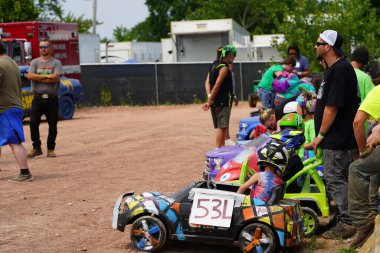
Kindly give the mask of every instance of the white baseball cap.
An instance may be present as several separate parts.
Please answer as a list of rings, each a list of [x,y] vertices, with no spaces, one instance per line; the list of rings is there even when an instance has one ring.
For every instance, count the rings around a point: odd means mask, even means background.
[[[320,34],[320,38],[331,46],[333,47],[333,49],[338,56],[340,56],[344,55],[344,53],[341,48],[343,43],[343,39],[339,33],[337,31],[333,30],[326,30]]]

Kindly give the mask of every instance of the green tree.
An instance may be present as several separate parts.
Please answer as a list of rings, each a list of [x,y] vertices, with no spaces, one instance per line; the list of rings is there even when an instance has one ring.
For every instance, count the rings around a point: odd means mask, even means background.
[[[86,19],[84,18],[84,14],[78,17],[75,17],[70,11],[66,16],[62,17],[59,21],[61,22],[72,23],[77,23],[78,25],[78,32],[81,33],[89,33],[89,30],[92,26],[92,19]]]
[[[274,0],[268,0],[264,1],[260,0],[237,0],[233,1],[227,0],[209,0],[206,2],[199,0],[198,1],[200,7],[193,12],[190,17],[192,19],[211,19],[232,18],[252,34],[271,34],[280,32],[279,28],[279,24],[283,23],[286,18],[288,6],[293,6],[295,0],[286,0],[282,1]]]
[[[35,6],[37,9],[39,14],[38,19],[38,20],[45,21],[54,21],[59,20],[63,18],[62,2],[64,2],[67,0],[35,0]]]
[[[292,6],[295,0],[285,0],[281,1],[275,0],[268,0],[264,1],[258,0],[237,0],[233,1],[227,0],[210,0],[206,1],[202,0],[146,0],[146,4],[149,10],[149,15],[145,20],[134,27],[127,32],[129,38],[138,40],[153,41],[158,41],[162,38],[167,38],[170,31],[170,22],[175,21],[189,20],[212,19],[232,18],[253,34],[274,33],[279,33],[279,25],[283,22],[286,17],[286,13],[287,6]]]
[[[361,46],[365,46],[370,52],[373,57],[379,57],[379,53],[378,42],[380,34],[380,24],[375,12],[376,10],[371,7],[369,0],[327,0],[323,1],[307,0],[298,0],[296,5],[289,12],[289,20],[281,25],[281,29],[285,35],[285,43],[277,47],[285,53],[288,45],[294,43],[298,45],[302,54],[307,56],[311,62],[313,71],[321,69],[319,64],[315,58],[315,43],[320,33],[327,29],[332,29],[337,31],[342,35],[344,42],[343,49],[346,55],[351,56],[351,49]]]
[[[0,21],[3,22],[7,22],[24,21],[33,20],[37,19],[37,18],[39,14],[38,10],[35,6],[33,0],[16,0],[12,1],[6,0],[0,0]]]
[[[80,33],[87,33],[92,26],[92,19],[84,19],[84,14],[76,18],[70,11],[65,17],[62,8],[61,3],[66,1],[64,0],[0,0],[0,22],[10,22],[31,21],[35,20],[46,21],[50,21],[69,22],[78,24],[78,29]]]
[[[113,31],[113,35],[116,41],[128,41],[132,40],[131,37],[131,31],[122,25],[121,26],[117,26]]]
[[[170,32],[170,22],[175,21],[186,20],[199,5],[197,0],[146,0],[146,4],[149,10],[149,16],[142,22],[141,22],[131,29],[119,26],[114,29],[114,35],[116,40],[122,39],[125,40],[150,41],[160,41],[160,39],[168,37],[168,33]]]

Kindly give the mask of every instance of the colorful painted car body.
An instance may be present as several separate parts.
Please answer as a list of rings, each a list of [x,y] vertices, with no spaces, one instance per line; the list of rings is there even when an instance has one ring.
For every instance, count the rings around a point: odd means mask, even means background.
[[[271,140],[270,136],[263,134],[257,138],[250,141],[250,148],[245,149],[241,152],[235,157],[225,163],[218,172],[214,180],[217,182],[221,182],[234,181],[239,180],[241,172],[241,169],[244,163],[249,165],[248,167],[256,172],[258,171],[257,164],[258,159],[257,150],[258,150]]]
[[[257,138],[252,140],[239,142],[239,144],[234,146],[226,146],[219,149],[213,150],[206,153],[206,159],[205,164],[206,166],[203,173],[203,177],[206,181],[210,175],[211,179],[215,178],[221,169],[225,164],[233,159],[243,152],[246,154],[245,150],[248,150],[254,148],[258,149],[262,147],[266,143],[270,140],[270,136],[262,135]],[[243,153],[239,158],[239,160],[242,155],[243,157]]]
[[[75,110],[75,105],[82,100],[83,96],[83,88],[79,80],[77,79],[66,78],[65,76],[62,76],[60,80],[60,85],[58,97],[59,99],[59,115],[60,119],[70,119],[73,117]],[[24,117],[29,117],[31,109],[33,97],[33,94],[31,90],[30,81],[26,78],[28,71],[28,66],[20,66],[21,77],[23,84],[22,93],[23,99]]]
[[[225,146],[219,149],[217,149],[207,152],[206,155],[205,168],[203,173],[203,177],[206,181],[207,180],[209,176],[214,179],[216,175],[217,175],[223,165],[244,150],[244,148],[242,144],[237,144],[239,145],[231,146]]]
[[[113,228],[124,232],[126,225],[131,224],[131,240],[140,251],[155,251],[162,247],[168,238],[175,240],[209,242],[224,244],[232,244],[238,240],[242,252],[278,252],[280,247],[288,247],[300,244],[303,237],[302,213],[298,201],[284,199],[272,204],[266,204],[258,199],[253,199],[248,195],[236,193],[238,187],[232,185],[218,184],[213,184],[214,189],[208,189],[210,183],[206,181],[193,182],[170,196],[156,192],[147,192],[137,195],[132,192],[120,195],[114,207],[113,220]],[[206,216],[211,216],[215,218],[204,222],[201,221]],[[212,222],[219,225],[204,225]],[[201,222],[194,224],[193,220]]]

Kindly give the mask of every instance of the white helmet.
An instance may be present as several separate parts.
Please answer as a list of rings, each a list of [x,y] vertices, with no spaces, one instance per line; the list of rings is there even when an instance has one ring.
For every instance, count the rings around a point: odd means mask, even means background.
[[[283,109],[283,113],[287,114],[290,113],[296,113],[297,111],[297,107],[298,103],[296,101],[293,101],[289,102],[285,105]]]

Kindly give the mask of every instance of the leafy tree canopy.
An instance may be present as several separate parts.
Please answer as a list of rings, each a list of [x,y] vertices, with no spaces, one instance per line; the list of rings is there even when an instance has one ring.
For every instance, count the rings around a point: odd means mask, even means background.
[[[380,51],[378,44],[380,37],[380,1],[376,0],[285,0],[281,1],[275,0],[207,0],[146,0],[145,2],[149,10],[149,16],[142,22],[130,29],[119,27],[114,31],[115,39],[120,40],[158,41],[162,38],[167,38],[170,31],[170,21],[231,18],[247,29],[252,35],[281,33],[285,35],[285,43],[280,45],[274,45],[286,56],[286,48],[291,44],[298,44],[302,54],[308,57],[311,62],[313,70],[321,67],[315,58],[315,52],[314,45],[320,32],[327,29],[333,29],[340,32],[344,40],[344,51],[349,56],[354,48],[361,46],[367,47],[372,57],[380,57]]]
[[[84,19],[84,14],[76,18],[70,11],[66,16],[62,8],[62,2],[65,2],[65,0],[0,0],[0,22],[34,21],[32,20],[48,21],[73,22],[78,24],[78,29],[80,33],[87,33],[92,26],[92,19]]]
[[[366,47],[369,51],[371,56],[376,57],[380,56],[378,44],[380,37],[380,24],[379,19],[376,15],[376,11],[371,5],[370,0],[327,0],[323,1],[307,0],[303,1],[299,0],[297,4],[291,9],[289,9],[289,20],[280,25],[282,32],[285,36],[285,43],[278,47],[285,55],[288,45],[294,43],[298,45],[302,54],[308,57],[312,64],[312,69],[322,69],[315,58],[315,43],[320,33],[327,29],[337,30],[342,36],[344,41],[343,48],[346,55],[350,56],[353,49],[360,46]]]

